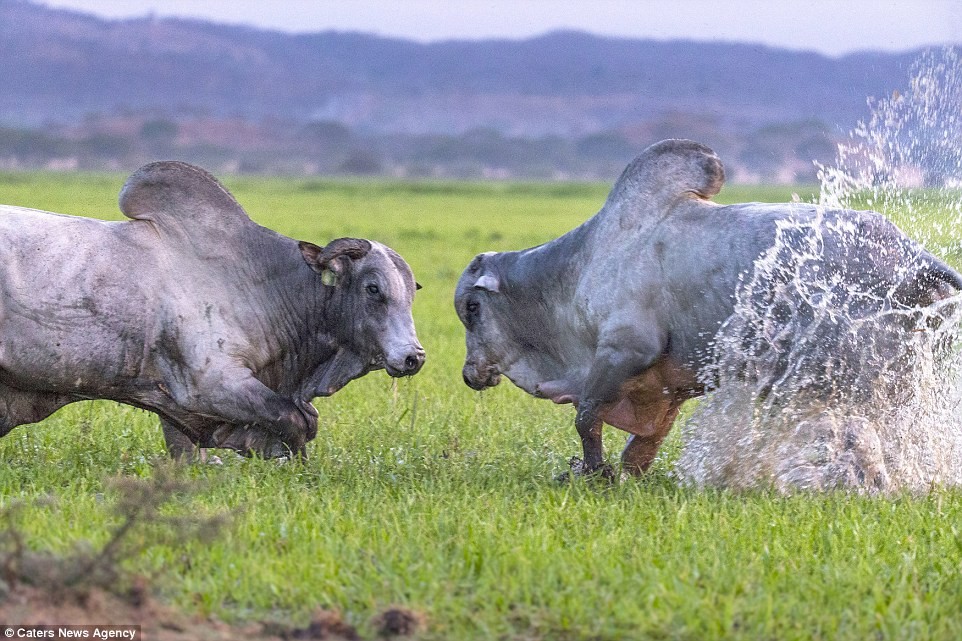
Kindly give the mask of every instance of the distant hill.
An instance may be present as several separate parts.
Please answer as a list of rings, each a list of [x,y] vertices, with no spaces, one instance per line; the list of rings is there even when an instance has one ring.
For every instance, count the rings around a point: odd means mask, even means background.
[[[371,132],[456,133],[483,126],[511,135],[584,134],[644,121],[667,111],[707,114],[732,127],[814,119],[848,129],[865,111],[865,97],[885,95],[904,85],[908,66],[917,54],[862,53],[838,58],[755,45],[603,38],[576,32],[558,32],[526,40],[451,41],[425,44],[361,34],[329,32],[297,35],[189,20],[148,18],[112,21],[17,0],[0,0],[0,122],[17,125],[82,119],[87,114],[153,109],[173,114],[334,120]]]
[[[831,162],[837,141],[868,113],[866,98],[886,96],[907,85],[909,69],[919,52],[892,54],[864,52],[839,58],[748,44],[618,39],[561,31],[525,40],[450,41],[427,44],[355,33],[328,32],[298,35],[184,19],[108,20],[19,0],[0,0],[0,167],[125,168],[156,157],[176,157],[202,163],[215,170],[311,173],[365,173],[410,176],[613,178],[643,146],[666,137],[692,137],[716,148],[734,180],[793,182],[815,180],[813,161]]]

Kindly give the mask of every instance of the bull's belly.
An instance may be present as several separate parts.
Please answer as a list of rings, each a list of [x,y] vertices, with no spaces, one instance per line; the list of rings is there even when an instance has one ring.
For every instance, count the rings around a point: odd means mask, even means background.
[[[703,387],[697,383],[697,373],[666,358],[661,360],[642,374],[623,383],[620,390],[619,398],[614,402],[603,407],[600,416],[605,423],[622,430],[643,437],[652,436],[666,420],[669,414],[673,415],[681,401],[703,395]]]
[[[601,418],[604,423],[633,434],[640,436],[649,436],[652,432],[652,426],[657,423],[657,417],[663,416],[667,412],[670,405],[666,398],[663,402],[661,399],[647,400],[643,403],[638,403],[634,399],[622,398],[614,404],[601,412]]]
[[[666,419],[669,413],[674,413],[682,401],[702,395],[705,391],[698,379],[698,372],[669,358],[663,358],[641,374],[622,383],[617,399],[601,407],[599,416],[603,422],[622,430],[643,437],[651,436]],[[536,385],[534,395],[551,400],[559,404],[579,404],[580,396],[570,380],[555,380]]]
[[[640,437],[649,437],[655,434],[664,422],[669,414],[673,414],[679,402],[685,398],[674,395],[661,395],[657,398],[653,396],[642,400],[626,398],[621,399],[601,412],[601,418],[604,423]]]

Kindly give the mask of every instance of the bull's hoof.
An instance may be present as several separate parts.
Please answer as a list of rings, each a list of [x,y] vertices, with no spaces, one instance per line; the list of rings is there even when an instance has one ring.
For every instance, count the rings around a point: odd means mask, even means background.
[[[302,446],[296,451],[284,444],[280,443],[275,446],[265,455],[260,455],[266,459],[272,459],[277,461],[281,464],[295,463],[295,464],[307,462],[308,456],[306,446]]]
[[[317,422],[319,414],[317,410],[311,403],[300,399],[296,399],[295,403],[304,416],[306,424],[304,432],[305,441],[313,440],[317,434]]]
[[[256,450],[251,450],[257,455],[265,459],[276,459],[293,458],[292,449],[286,444],[277,440],[271,440]]]
[[[294,442],[286,442],[273,433],[263,430],[256,426],[237,426],[226,424],[214,433],[209,444],[215,447],[233,450],[246,457],[256,457],[266,459],[296,459],[307,458],[305,441],[300,438],[290,439]]]
[[[201,463],[209,465],[217,465],[219,466],[224,464],[222,460],[219,456],[209,453],[208,448],[199,448],[200,454],[199,459]]]
[[[580,457],[574,456],[569,459],[569,470],[555,477],[555,482],[563,484],[567,483],[576,477],[582,477],[587,479],[604,481],[610,484],[614,484],[618,480],[618,476],[610,464],[604,463],[597,467],[592,469]]]
[[[307,462],[308,456],[306,445],[302,445],[298,450],[290,452],[287,458],[291,461],[298,462]]]

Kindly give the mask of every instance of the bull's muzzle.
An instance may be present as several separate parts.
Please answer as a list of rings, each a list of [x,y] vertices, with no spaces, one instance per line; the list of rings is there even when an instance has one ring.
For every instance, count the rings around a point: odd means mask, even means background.
[[[490,366],[480,367],[473,363],[468,362],[463,366],[462,375],[464,381],[467,386],[476,391],[480,391],[490,387],[494,387],[500,383],[500,375],[495,368]]]
[[[420,371],[425,361],[425,352],[422,347],[418,345],[409,350],[409,351],[396,359],[389,359],[385,364],[385,368],[390,376],[395,377],[399,377],[412,376]]]

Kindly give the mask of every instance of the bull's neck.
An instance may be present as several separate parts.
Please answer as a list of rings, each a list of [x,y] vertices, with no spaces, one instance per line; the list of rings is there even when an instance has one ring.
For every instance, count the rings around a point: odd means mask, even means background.
[[[573,295],[582,271],[581,267],[589,261],[593,249],[591,232],[597,223],[597,218],[592,218],[573,230],[545,244],[525,250],[502,254],[504,262],[502,266],[503,274],[508,290],[521,291],[528,295],[534,292],[542,292],[551,297]]]
[[[250,253],[246,266],[246,281],[251,283],[250,304],[255,305],[256,327],[250,329],[260,341],[268,364],[264,368],[264,373],[268,378],[277,379],[277,385],[306,377],[332,354],[333,339],[325,329],[331,326],[327,317],[327,302],[331,295],[330,288],[324,286],[320,279],[304,262],[296,241],[260,228],[256,237],[249,243]],[[282,392],[295,391],[277,389]]]

